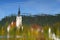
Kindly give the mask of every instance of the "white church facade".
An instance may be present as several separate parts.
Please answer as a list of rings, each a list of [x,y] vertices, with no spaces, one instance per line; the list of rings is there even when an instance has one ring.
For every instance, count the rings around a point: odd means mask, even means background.
[[[19,29],[21,28],[23,31],[22,20],[22,16],[20,14],[20,9],[19,7],[18,14],[16,17],[16,21],[15,22],[13,21],[12,20],[11,24],[9,24],[7,28],[7,31],[8,33],[11,28],[11,25],[14,25],[15,23],[16,28]]]

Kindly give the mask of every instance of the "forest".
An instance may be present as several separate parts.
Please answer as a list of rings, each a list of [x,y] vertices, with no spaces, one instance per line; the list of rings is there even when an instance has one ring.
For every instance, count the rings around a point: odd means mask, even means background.
[[[23,35],[23,36],[25,35],[28,36],[27,40],[34,40],[37,39],[37,40],[41,40],[42,39],[42,40],[51,40],[51,38],[50,39],[48,38],[48,31],[50,27],[52,31],[51,31],[51,33],[55,33],[56,34],[56,36],[59,36],[60,39],[60,14],[56,14],[56,15],[48,15],[47,14],[45,15],[45,14],[44,15],[29,15],[29,16],[26,16],[26,15],[21,15],[22,16],[22,24],[23,24],[24,30],[22,31],[20,30],[19,33],[17,31],[16,28],[14,28],[12,27],[10,31],[10,35],[12,35],[13,34],[15,36],[15,35],[19,34],[20,36]],[[0,21],[0,35],[7,35],[7,28],[8,26],[12,21],[16,21],[16,17],[17,15],[10,15],[10,16],[6,16],[6,17],[2,18],[2,20]],[[42,27],[42,29],[44,30],[44,33],[39,32],[36,34],[37,28]],[[34,31],[33,31],[33,34],[31,30],[31,27],[33,27]],[[30,37],[33,35],[34,36],[34,38],[29,38]],[[37,38],[37,34],[39,37]],[[15,39],[13,38],[12,40]],[[26,39],[26,38],[24,37]],[[36,27],[36,28],[35,27]],[[40,35],[40,36],[39,35]],[[42,36],[43,36],[43,37]],[[42,38],[41,37],[42,37]],[[22,40],[23,40],[23,39]]]

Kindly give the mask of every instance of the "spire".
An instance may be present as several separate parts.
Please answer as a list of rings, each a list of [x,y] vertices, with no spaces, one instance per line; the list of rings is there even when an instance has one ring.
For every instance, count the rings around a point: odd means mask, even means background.
[[[20,16],[20,8],[19,6],[18,12],[18,16]]]

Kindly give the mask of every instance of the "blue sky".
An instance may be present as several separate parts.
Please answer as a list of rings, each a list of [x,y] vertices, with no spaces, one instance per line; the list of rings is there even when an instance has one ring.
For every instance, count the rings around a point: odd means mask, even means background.
[[[0,19],[6,16],[13,14],[17,14],[19,6],[20,5],[21,14],[26,13],[35,15],[33,14],[39,14],[43,13],[46,14],[50,14],[54,15],[55,14],[60,13],[60,0],[0,0]]]

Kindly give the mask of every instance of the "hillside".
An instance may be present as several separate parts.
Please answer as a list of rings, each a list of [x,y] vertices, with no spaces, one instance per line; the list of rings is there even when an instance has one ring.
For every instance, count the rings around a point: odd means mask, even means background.
[[[48,24],[51,25],[56,22],[60,22],[60,14],[55,15],[57,16],[49,15],[43,15],[45,16],[41,15],[37,15],[31,16],[26,16],[22,15],[23,19],[23,24],[30,24],[28,25],[33,24],[37,24],[44,25]],[[15,18],[16,20],[16,15],[10,15],[12,16],[7,16],[0,21],[0,26],[5,26],[7,23],[7,25],[11,23],[12,21],[16,21]]]

